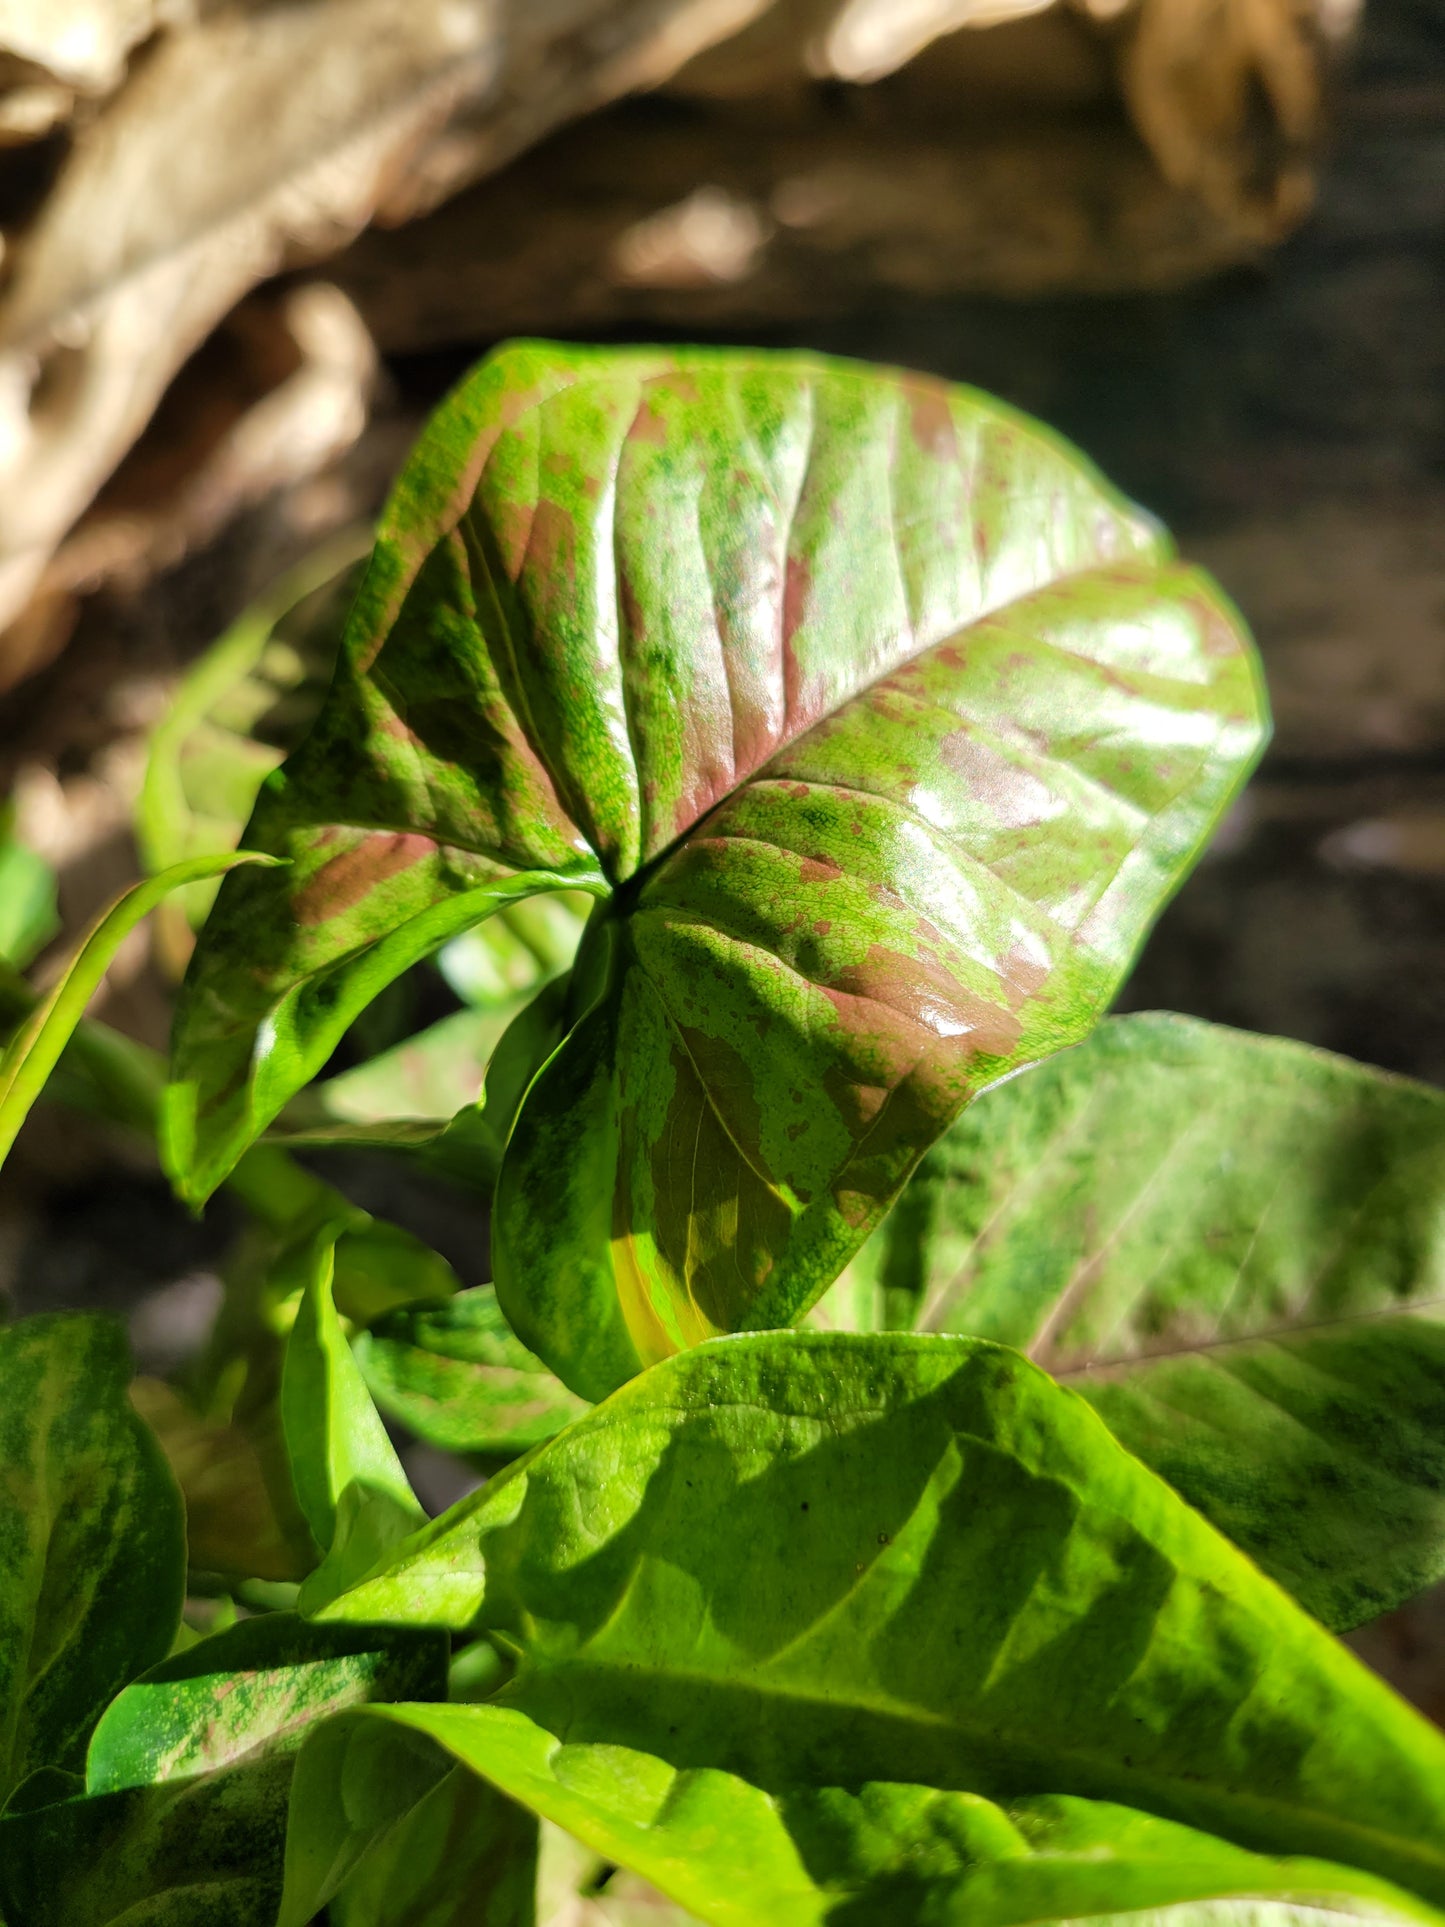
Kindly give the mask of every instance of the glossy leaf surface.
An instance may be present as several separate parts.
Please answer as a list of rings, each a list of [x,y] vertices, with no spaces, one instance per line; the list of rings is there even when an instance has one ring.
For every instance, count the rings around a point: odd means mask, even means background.
[[[586,1409],[512,1334],[488,1285],[460,1293],[445,1303],[397,1311],[356,1337],[353,1350],[366,1384],[381,1410],[433,1446],[453,1452],[513,1456],[553,1436]]]
[[[819,1927],[826,1921],[914,1927],[944,1923],[983,1927],[1137,1914],[1168,1919],[1174,1911],[1201,1927],[1253,1921],[1275,1927],[1341,1917],[1385,1921],[1441,1918],[1412,1896],[1345,1868],[1318,1861],[1268,1859],[1185,1827],[1111,1804],[1065,1797],[1032,1797],[1001,1806],[974,1795],[905,1784],[866,1784],[856,1791],[805,1787],[769,1792],[716,1768],[676,1769],[655,1756],[619,1746],[565,1744],[511,1708],[388,1708],[382,1716],[431,1735],[511,1797],[576,1834],[609,1861],[637,1871],[715,1927]]]
[[[334,1241],[323,1236],[314,1247],[309,1278],[286,1349],[281,1388],[281,1412],[297,1498],[325,1559],[303,1588],[303,1605],[319,1604],[370,1568],[386,1549],[423,1523],[427,1516],[416,1499],[352,1353],[333,1298]]]
[[[419,1534],[330,1611],[336,1617],[482,1625],[521,1653],[509,1700],[568,1741],[632,1746],[682,1767],[725,1767],[770,1788],[906,1779],[1002,1799],[1041,1792],[1079,1794],[1149,1810],[1263,1851],[1317,1855],[1360,1866],[1438,1901],[1445,1897],[1445,1742],[1111,1437],[1086,1404],[1018,1355],[980,1341],[900,1334],[791,1333],[718,1340],[655,1368]]]
[[[292,860],[283,878],[239,877],[221,890],[177,1018],[174,1165],[189,1196],[202,1196],[328,1052],[346,1015],[452,923],[477,920],[467,893],[570,882],[612,897],[589,927],[574,969],[566,1041],[528,1093],[503,1162],[495,1230],[498,1294],[520,1337],[582,1395],[600,1396],[645,1363],[722,1329],[790,1322],[816,1298],[881,1214],[926,1146],[992,1078],[1085,1034],[1258,748],[1264,725],[1255,665],[1230,609],[1076,453],[999,403],[922,377],[786,355],[520,347],[494,355],[438,412],[399,483],[355,606],[336,683],[312,735],[264,790],[246,842]]]
[[[67,1313],[43,1316],[0,1330],[0,1804],[16,1783],[41,1766],[75,1771],[82,1764],[91,1729],[112,1696],[166,1653],[179,1623],[185,1574],[185,1528],[180,1496],[159,1448],[126,1399],[130,1362],[120,1327],[97,1315]]]
[[[1445,1574],[1445,1094],[1294,1043],[1154,1013],[1106,1021],[1087,1043],[987,1094],[931,1152],[885,1225],[853,1266],[855,1292],[874,1286],[894,1324],[974,1333],[1019,1347],[1086,1396],[1117,1435],[1328,1624],[1342,1630],[1389,1609]]]
[[[237,1623],[158,1665],[114,1699],[91,1740],[85,1772],[88,1793],[106,1793],[222,1771],[265,1753],[295,1753],[314,1724],[371,1699],[441,1698],[445,1694],[447,1643],[439,1636],[407,1629],[328,1626],[281,1613]]]

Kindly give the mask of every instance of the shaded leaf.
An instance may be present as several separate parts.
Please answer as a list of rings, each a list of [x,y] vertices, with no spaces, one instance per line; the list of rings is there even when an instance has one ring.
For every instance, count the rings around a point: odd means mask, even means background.
[[[170,1927],[273,1927],[280,1896],[291,1760],[284,1755],[263,1759],[237,1770],[184,1781],[68,1800],[0,1820],[0,1907],[14,1927]]]
[[[513,1798],[572,1831],[608,1860],[636,1870],[716,1927],[815,1927],[821,1922],[968,1923],[968,1927],[1014,1927],[1018,1922],[1173,1913],[1198,1924],[1263,1918],[1279,1924],[1345,1918],[1439,1921],[1415,1896],[1344,1867],[1317,1860],[1269,1859],[1179,1825],[1111,1804],[1058,1796],[1023,1798],[1004,1807],[977,1796],[906,1784],[788,1788],[771,1793],[717,1768],[676,1769],[655,1756],[616,1745],[568,1745],[512,1708],[418,1707],[385,1708],[380,1717],[430,1735]]]
[[[240,1623],[164,1663],[118,1697],[98,1729],[90,1751],[87,1794],[0,1821],[0,1903],[19,1927],[272,1927],[281,1897],[289,1796],[297,1750],[313,1724],[380,1694],[437,1693],[445,1681],[445,1642],[386,1629],[327,1629],[278,1615]]]
[[[1445,1741],[1115,1440],[1085,1403],[1018,1355],[975,1339],[792,1332],[719,1340],[656,1367],[421,1532],[329,1612],[335,1617],[481,1625],[519,1650],[518,1674],[502,1698],[570,1743],[629,1746],[684,1768],[723,1767],[768,1789],[906,1779],[1003,1800],[1047,1791],[1120,1802],[1270,1853],[1309,1854],[1364,1868],[1437,1902],[1445,1895]]]
[[[98,1315],[67,1313],[36,1317],[0,1330],[0,1801],[36,1768],[78,1769],[96,1718],[125,1683],[165,1654],[179,1625],[185,1574],[185,1528],[180,1496],[153,1437],[126,1400],[130,1363],[120,1327]]]
[[[243,866],[271,866],[271,858],[249,852],[221,857],[204,857],[181,863],[130,888],[97,919],[81,941],[63,974],[21,1023],[0,1058],[0,1163],[4,1160],[25,1117],[43,1089],[124,939],[169,893],[189,883]]]
[[[402,1726],[339,1719],[311,1736],[298,1761],[293,1788],[285,1893],[277,1927],[306,1927],[318,1906],[330,1900],[332,1923],[416,1927],[531,1927],[537,1832],[533,1818],[485,1783],[462,1771],[429,1739]]]
[[[353,1351],[367,1386],[380,1409],[430,1445],[453,1452],[513,1456],[550,1437],[586,1409],[511,1333],[489,1285],[462,1292],[440,1306],[420,1306],[393,1313],[353,1340]]]
[[[353,1357],[333,1299],[334,1239],[323,1236],[315,1243],[310,1262],[311,1272],[286,1349],[281,1388],[281,1410],[297,1499],[325,1559],[303,1588],[302,1604],[318,1606],[370,1568],[386,1550],[426,1520]]]
[[[170,1386],[155,1378],[136,1378],[129,1387],[132,1403],[156,1434],[184,1498],[189,1566],[206,1573],[281,1581],[301,1580],[310,1568],[315,1555],[309,1543],[298,1544],[290,1519],[279,1516],[255,1440],[239,1427],[203,1418],[190,1409]]]
[[[1254,660],[1231,612],[1204,577],[1173,562],[1162,535],[1061,442],[998,403],[924,378],[788,355],[560,349],[534,343],[495,354],[438,411],[396,489],[349,624],[337,680],[312,735],[263,790],[246,842],[292,860],[284,878],[237,877],[222,890],[183,993],[176,1034],[174,1168],[188,1197],[203,1196],[327,1053],[340,1019],[463,914],[487,874],[521,893],[568,882],[611,897],[587,928],[568,990],[565,1040],[531,1082],[507,1147],[497,1193],[498,1295],[519,1336],[580,1394],[600,1396],[647,1362],[722,1329],[789,1322],[808,1308],[885,1210],[919,1155],[984,1083],[1085,1034],[1259,747],[1264,719]]]
[[[987,1094],[930,1153],[892,1214],[853,1266],[853,1290],[880,1293],[892,1324],[970,1333],[1018,1346],[1084,1395],[1121,1439],[1330,1626],[1344,1630],[1393,1607],[1445,1574],[1445,1093],[1285,1040],[1255,1036],[1181,1017],[1152,1014],[1110,1020],[1085,1044]]]

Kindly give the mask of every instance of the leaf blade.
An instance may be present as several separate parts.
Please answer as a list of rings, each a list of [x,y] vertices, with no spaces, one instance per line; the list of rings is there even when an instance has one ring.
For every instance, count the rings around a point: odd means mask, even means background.
[[[574,964],[565,1035],[528,1090],[503,1159],[497,1212],[498,1292],[522,1339],[583,1396],[601,1396],[641,1365],[710,1333],[789,1320],[807,1308],[882,1213],[926,1145],[989,1077],[1082,1036],[1112,992],[1146,926],[1244,775],[1266,728],[1258,673],[1236,615],[1201,576],[1172,562],[1162,533],[1053,436],[975,391],[809,356],[515,346],[490,357],[437,413],[397,488],[352,616],[338,678],[313,734],[264,792],[247,841],[292,859],[285,882],[228,884],[182,1000],[176,1082],[196,1087],[195,1131],[177,1135],[173,1166],[198,1196],[295,1085],[304,1063],[252,1050],[277,987],[434,913],[487,872],[573,877],[604,897]],[[349,911],[294,939],[319,878],[345,871]],[[560,1187],[557,1158],[583,1149]],[[801,1116],[792,1093],[823,1093]]]
[[[125,1398],[130,1366],[122,1334],[110,1321],[91,1314],[50,1314],[0,1331],[0,1535],[6,1554],[0,1561],[0,1799],[31,1772],[44,1766],[69,1771],[80,1765],[91,1728],[112,1696],[167,1651],[179,1623],[185,1575],[185,1530],[180,1495],[156,1444]]]
[[[426,1521],[426,1514],[418,1502],[375,1407],[344,1332],[333,1298],[336,1236],[334,1228],[317,1238],[309,1263],[310,1273],[285,1351],[280,1396],[281,1414],[297,1499],[325,1558],[303,1584],[304,1604],[321,1604],[375,1562],[384,1550]]]
[[[520,1652],[508,1702],[571,1742],[632,1746],[681,1767],[721,1767],[768,1787],[907,1779],[1002,1800],[1047,1790],[1137,1807],[1257,1850],[1343,1860],[1438,1902],[1445,1893],[1445,1742],[1113,1439],[1086,1405],[1017,1355],[973,1339],[799,1333],[716,1340],[655,1368],[408,1542],[327,1612],[339,1618],[406,1614],[419,1623],[481,1625]]]
[[[1393,1607],[1445,1573],[1445,1463],[1438,1442],[1445,1252],[1437,1217],[1445,1103],[1439,1092],[1301,1045],[1163,1014],[1108,1019],[1088,1042],[986,1095],[934,1149],[857,1269],[881,1289],[892,1324],[971,1332],[1023,1348],[1092,1403],[1119,1437],[1334,1630],[1344,1630]]]
[[[974,1927],[1011,1927],[1019,1920],[1071,1919],[1204,1907],[1189,1919],[1210,1920],[1209,1901],[1281,1903],[1281,1925],[1342,1914],[1382,1919],[1439,1919],[1411,1895],[1324,1861],[1271,1861],[1185,1827],[1104,1803],[1045,1795],[1000,1806],[973,1795],[904,1784],[868,1783],[856,1791],[800,1786],[769,1794],[737,1776],[713,1769],[673,1770],[661,1759],[618,1746],[568,1745],[510,1708],[396,1707],[377,1716],[430,1735],[513,1798],[571,1831],[608,1861],[639,1872],[706,1922],[741,1927],[763,1920],[796,1927],[861,1918],[899,1923],[968,1922]]]
[[[551,1437],[585,1410],[584,1402],[566,1390],[514,1336],[502,1315],[491,1287],[483,1286],[460,1293],[445,1305],[398,1310],[355,1337],[352,1349],[368,1388],[382,1410],[441,1451],[512,1457]]]

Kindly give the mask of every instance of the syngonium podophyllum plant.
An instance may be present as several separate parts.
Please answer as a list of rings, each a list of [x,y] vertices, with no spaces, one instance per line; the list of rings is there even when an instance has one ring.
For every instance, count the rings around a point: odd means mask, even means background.
[[[310,734],[263,785],[239,857],[194,855],[114,913],[0,1063],[0,1138],[34,1095],[120,928],[174,883],[227,871],[180,994],[170,1078],[94,1024],[77,1029],[56,1073],[61,1095],[157,1128],[177,1188],[196,1203],[224,1182],[255,1219],[209,1351],[176,1386],[138,1381],[103,1320],[36,1318],[0,1332],[0,1909],[22,1927],[462,1927],[462,1923],[1021,1923],[1129,1916],[1184,1923],[1445,1920],[1445,1741],[1333,1637],[1445,1574],[1440,1094],[1308,1049],[1164,1015],[1101,1020],[1148,926],[1243,780],[1266,731],[1256,660],[1228,603],[1066,445],[977,392],[806,356],[521,347],[493,355],[438,412],[400,480],[351,611],[334,682]],[[382,1144],[494,1189],[492,1286],[462,1290],[426,1248],[346,1205],[285,1148],[335,1140]],[[361,1068],[325,1075],[368,1004],[438,950],[471,1007]],[[487,1480],[429,1521],[403,1469],[409,1439],[464,1456]],[[471,1102],[428,1120],[395,1093],[441,1090],[472,1062]],[[150,796],[181,798],[180,761],[160,762]]]

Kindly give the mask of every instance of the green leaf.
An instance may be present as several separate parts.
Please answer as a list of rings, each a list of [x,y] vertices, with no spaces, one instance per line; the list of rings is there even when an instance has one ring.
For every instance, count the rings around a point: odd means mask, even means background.
[[[987,1094],[931,1152],[893,1213],[853,1266],[855,1291],[874,1284],[894,1324],[972,1333],[1018,1346],[1085,1396],[1119,1437],[1332,1628],[1346,1629],[1391,1608],[1445,1575],[1445,1323],[1445,1094],[1293,1043],[1156,1013],[1108,1021],[1087,1043]]]
[[[388,1629],[327,1628],[275,1615],[240,1623],[167,1661],[121,1694],[108,1710],[90,1745],[86,1795],[0,1821],[0,1904],[20,1927],[273,1927],[281,1897],[289,1797],[296,1756],[308,1732],[337,1713],[383,1695],[433,1695],[445,1689],[445,1641]]]
[[[18,1028],[0,1059],[0,1164],[4,1161],[23,1122],[51,1074],[124,939],[172,891],[193,881],[245,866],[272,866],[272,858],[250,852],[232,856],[200,858],[179,864],[130,888],[92,925],[63,974]]]
[[[529,1814],[471,1773],[455,1767],[417,1806],[387,1839],[372,1850],[330,1903],[331,1927],[483,1927],[530,1927],[538,1829]]]
[[[296,1753],[313,1725],[370,1699],[444,1698],[448,1647],[444,1637],[411,1629],[328,1625],[281,1613],[238,1622],[155,1667],[114,1699],[96,1729],[87,1755],[87,1793],[100,1794],[222,1771],[265,1753]]]
[[[181,1196],[198,1205],[224,1179],[248,1144],[279,1114],[288,1099],[321,1070],[352,1021],[386,985],[449,938],[476,925],[516,898],[588,882],[590,877],[540,872],[487,876],[488,860],[440,847],[417,833],[355,830],[319,839],[319,848],[292,838],[298,870],[290,893],[228,894],[219,897],[178,1000],[173,1075],[162,1109],[160,1149]],[[264,791],[257,815],[264,818],[268,797]]]
[[[281,1410],[297,1499],[325,1559],[303,1586],[302,1606],[318,1605],[344,1589],[425,1519],[354,1359],[333,1300],[334,1236],[321,1236],[314,1245],[309,1278],[286,1349],[281,1389]]]
[[[56,880],[47,863],[14,836],[13,808],[0,808],[0,958],[22,970],[60,928],[56,896]]]
[[[518,1674],[502,1697],[569,1742],[629,1746],[683,1767],[722,1767],[770,1788],[910,1780],[1003,1800],[1045,1792],[1109,1800],[1177,1820],[1262,1852],[1315,1855],[1360,1867],[1439,1902],[1445,1895],[1445,1741],[1116,1441],[1086,1404],[1018,1355],[982,1341],[917,1335],[789,1333],[718,1340],[654,1368],[396,1550],[389,1562],[328,1610],[335,1617],[481,1626],[518,1650]]]
[[[167,1652],[179,1624],[185,1575],[185,1528],[180,1496],[157,1445],[126,1399],[130,1364],[120,1327],[97,1315],[67,1313],[36,1317],[0,1330],[0,1804],[16,1784],[38,1768],[78,1769],[95,1721],[115,1692]]]
[[[1258,750],[1265,726],[1256,663],[1231,609],[1075,451],[1000,403],[926,378],[803,356],[704,350],[595,350],[518,344],[492,356],[438,411],[398,484],[349,623],[337,679],[313,733],[263,791],[246,842],[292,860],[284,875],[229,880],[203,937],[177,1013],[173,1166],[188,1197],[202,1197],[329,1051],[344,1018],[453,922],[474,921],[469,893],[580,885],[602,896],[572,970],[565,1041],[530,1084],[502,1163],[495,1230],[498,1297],[522,1340],[581,1395],[600,1396],[646,1363],[717,1331],[791,1322],[815,1300],[888,1206],[921,1153],[985,1083],[1086,1033]]]
[[[179,1782],[69,1800],[0,1819],[0,1907],[11,1927],[273,1927],[280,1895],[291,1759],[276,1755],[234,1771]]]
[[[333,1927],[345,1922],[410,1927],[531,1927],[537,1828],[530,1816],[469,1774],[461,1772],[431,1740],[405,1726],[341,1718],[314,1732],[301,1752],[293,1785],[285,1890],[277,1927],[305,1927],[320,1906],[331,1901]]]
[[[429,1444],[447,1451],[494,1456],[514,1456],[549,1438],[586,1409],[512,1334],[488,1285],[460,1293],[442,1305],[414,1307],[392,1313],[354,1339],[353,1351],[370,1393],[382,1411]]]
[[[427,1733],[512,1798],[571,1831],[608,1860],[638,1872],[716,1927],[803,1927],[868,1920],[900,1927],[945,1921],[982,1927],[1188,1910],[1190,1923],[1236,1922],[1243,1917],[1300,1924],[1337,1915],[1366,1920],[1440,1920],[1413,1896],[1347,1868],[1317,1860],[1265,1858],[1186,1827],[1111,1804],[1058,1796],[1022,1798],[1004,1807],[977,1796],[909,1784],[764,1789],[714,1767],[676,1769],[657,1756],[615,1745],[568,1744],[514,1710],[500,1707],[399,1706],[376,1710],[376,1718]]]

